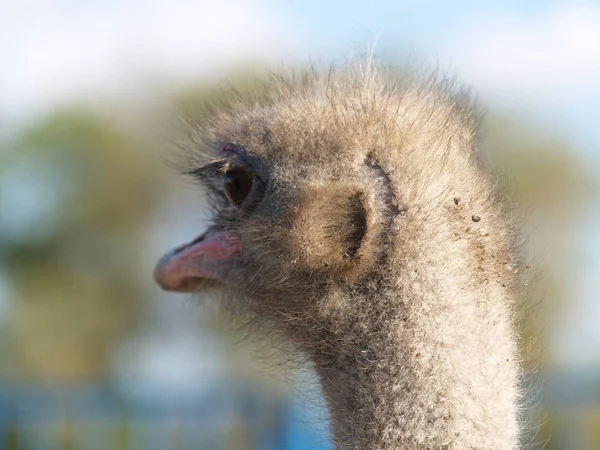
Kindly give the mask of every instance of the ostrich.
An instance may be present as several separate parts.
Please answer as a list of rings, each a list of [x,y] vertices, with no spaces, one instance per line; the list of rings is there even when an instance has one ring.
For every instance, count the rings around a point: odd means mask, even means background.
[[[482,166],[476,152],[477,116],[464,93],[441,81],[413,82],[384,75],[370,62],[356,68],[335,69],[323,75],[312,72],[298,76],[274,78],[262,95],[249,102],[236,97],[220,110],[212,111],[186,136],[191,157],[185,171],[200,181],[208,194],[213,214],[210,226],[199,238],[163,256],[153,274],[159,285],[170,291],[197,292],[217,289],[261,323],[290,340],[311,361],[319,377],[331,417],[333,439],[337,450],[445,449],[515,450],[519,439],[519,367],[514,318],[520,286],[510,213],[497,194],[494,179]]]

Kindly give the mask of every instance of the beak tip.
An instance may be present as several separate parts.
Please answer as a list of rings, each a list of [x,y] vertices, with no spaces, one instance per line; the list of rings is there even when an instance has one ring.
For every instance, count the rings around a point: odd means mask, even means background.
[[[154,280],[162,289],[167,290],[171,290],[169,282],[168,284],[167,276],[168,272],[165,268],[165,266],[168,262],[168,254],[162,257],[156,265],[153,271],[152,275]]]
[[[200,289],[204,289],[218,283],[213,265],[222,263],[240,253],[240,245],[238,239],[228,234],[221,232],[208,232],[188,244],[182,245],[167,253],[159,260],[154,269],[153,277],[156,282],[163,290],[179,292],[196,292]]]

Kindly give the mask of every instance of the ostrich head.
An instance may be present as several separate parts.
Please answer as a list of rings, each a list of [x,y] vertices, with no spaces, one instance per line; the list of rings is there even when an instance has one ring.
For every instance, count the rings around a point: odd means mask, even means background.
[[[430,239],[427,221],[436,217],[434,208],[461,210],[463,201],[484,183],[475,157],[473,121],[462,96],[434,85],[414,87],[388,85],[375,74],[359,76],[343,72],[304,80],[301,84],[277,82],[267,98],[254,104],[234,103],[197,126],[188,146],[194,161],[185,170],[205,187],[212,204],[212,225],[200,237],[166,255],[157,266],[154,278],[167,290],[199,292],[213,287],[223,290],[244,302],[251,310],[286,327],[308,315],[311,319],[302,325],[331,326],[320,321],[363,314],[362,305],[338,301],[340,292],[364,293],[390,278],[395,262],[412,260],[423,239]],[[465,221],[465,228],[487,211],[479,209]]]
[[[383,78],[370,66],[361,71],[334,71],[323,77],[308,75],[296,81],[274,81],[265,97],[252,102],[233,101],[218,112],[211,113],[192,131],[187,147],[194,158],[185,170],[205,186],[213,210],[211,225],[198,239],[167,254],[156,266],[155,279],[164,289],[191,292],[219,289],[237,305],[263,319],[309,353],[320,374],[334,417],[335,436],[341,448],[393,448],[401,444],[411,448],[511,448],[515,441],[516,368],[510,319],[515,283],[511,230],[495,194],[493,179],[481,167],[476,154],[475,117],[463,95],[441,83],[416,84]],[[444,447],[459,433],[471,447]],[[492,395],[485,386],[492,381],[509,395]],[[505,428],[501,446],[495,429]],[[409,419],[401,412],[413,411]]]

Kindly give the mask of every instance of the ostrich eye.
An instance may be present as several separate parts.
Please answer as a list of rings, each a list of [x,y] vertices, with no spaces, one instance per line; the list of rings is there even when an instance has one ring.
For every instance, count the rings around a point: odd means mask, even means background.
[[[245,169],[241,168],[233,168],[223,173],[223,182],[226,196],[231,203],[237,206],[240,206],[251,190],[253,183],[253,177],[252,173]]]

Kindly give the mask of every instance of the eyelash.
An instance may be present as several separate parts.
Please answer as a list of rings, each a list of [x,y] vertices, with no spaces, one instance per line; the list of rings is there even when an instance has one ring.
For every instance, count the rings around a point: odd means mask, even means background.
[[[227,167],[228,160],[220,160],[208,164],[185,172],[186,175],[191,175],[196,180],[204,183],[207,179],[213,179],[222,176],[222,175]]]
[[[264,182],[258,174],[252,168],[252,164],[244,160],[242,156],[236,153],[232,153],[226,157],[195,168],[185,172],[186,175],[191,175],[195,181],[202,185],[206,189],[208,196],[214,202],[230,204],[223,181],[224,174],[229,170],[237,166],[248,169],[253,173],[254,182],[259,186],[264,186]]]

